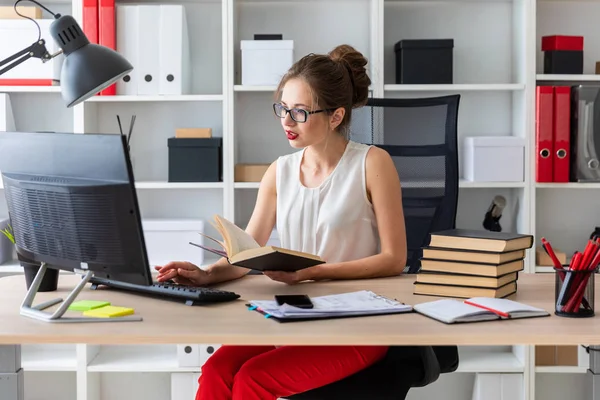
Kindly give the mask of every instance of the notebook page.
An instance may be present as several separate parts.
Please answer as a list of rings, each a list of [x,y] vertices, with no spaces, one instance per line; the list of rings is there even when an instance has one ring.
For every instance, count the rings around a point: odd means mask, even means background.
[[[418,304],[414,306],[414,310],[420,313],[441,321],[448,323],[467,321],[483,320],[488,319],[490,320],[499,318],[495,314],[471,305],[466,304],[461,301],[453,299],[444,299]]]
[[[480,305],[491,309],[496,310],[510,314],[511,313],[529,312],[540,313],[546,313],[545,310],[511,300],[507,299],[496,298],[482,297],[476,297],[466,300],[472,303]]]

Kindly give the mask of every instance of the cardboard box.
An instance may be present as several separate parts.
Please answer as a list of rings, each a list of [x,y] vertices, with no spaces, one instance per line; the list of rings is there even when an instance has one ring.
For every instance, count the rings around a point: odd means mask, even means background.
[[[554,265],[549,255],[545,251],[542,247],[536,247],[536,265],[543,266],[554,266]],[[566,253],[560,251],[554,247],[554,251],[558,259],[562,265],[567,264]]]
[[[262,178],[266,172],[270,164],[235,164],[234,179],[237,182],[260,182]]]
[[[175,136],[177,138],[212,138],[212,128],[177,128]]]
[[[578,346],[535,346],[535,366],[578,366]]]
[[[36,19],[42,19],[42,12],[41,8],[33,6],[17,6],[17,11],[25,17]],[[22,19],[23,17],[16,13],[13,6],[0,6],[0,19]]]

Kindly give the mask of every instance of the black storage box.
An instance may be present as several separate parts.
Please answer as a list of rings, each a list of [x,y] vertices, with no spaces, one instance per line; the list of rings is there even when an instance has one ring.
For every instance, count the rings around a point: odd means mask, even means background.
[[[544,51],[544,74],[583,74],[583,51],[567,50]]]
[[[218,182],[222,180],[222,138],[180,138],[170,137],[168,141],[169,154],[168,159],[168,182]]]
[[[449,84],[453,83],[453,55],[454,39],[420,39],[418,40],[402,40],[396,43],[394,47],[396,58],[396,84]]]

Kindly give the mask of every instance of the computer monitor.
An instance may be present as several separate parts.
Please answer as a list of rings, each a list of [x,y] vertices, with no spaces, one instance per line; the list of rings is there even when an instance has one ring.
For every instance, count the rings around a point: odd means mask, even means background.
[[[14,232],[18,255],[43,264],[29,290],[21,314],[51,322],[74,321],[99,321],[95,318],[62,318],[68,307],[87,282],[94,276],[140,285],[152,285],[152,277],[145,245],[132,171],[125,136],[114,134],[31,133],[21,132],[0,132],[0,167],[9,216]],[[46,268],[60,269],[83,274],[82,280],[54,314],[41,311],[39,306],[33,307],[32,303]],[[59,303],[61,298],[44,304],[44,308]],[[125,317],[111,320],[139,320],[139,317]]]

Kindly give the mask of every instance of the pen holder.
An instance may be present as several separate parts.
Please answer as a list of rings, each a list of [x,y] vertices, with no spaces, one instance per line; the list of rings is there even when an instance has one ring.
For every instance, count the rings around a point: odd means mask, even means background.
[[[555,273],[555,314],[558,316],[578,318],[590,317],[594,316],[595,274],[598,270],[597,268],[592,270],[571,270],[567,268],[558,269],[554,267]]]

